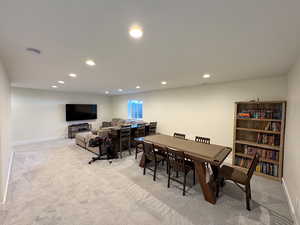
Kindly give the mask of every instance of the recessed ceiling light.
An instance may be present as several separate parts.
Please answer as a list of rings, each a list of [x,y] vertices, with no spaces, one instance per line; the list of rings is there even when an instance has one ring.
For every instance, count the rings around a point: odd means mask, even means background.
[[[54,86],[50,86],[53,88],[59,88],[55,85],[52,85]]]
[[[136,86],[136,89],[140,89],[140,86]]]
[[[122,92],[124,90],[122,89],[118,89],[119,92]]]
[[[161,83],[162,85],[166,85],[168,83],[166,81],[162,81]]]
[[[136,25],[134,25],[130,27],[129,32],[130,36],[135,39],[140,39],[143,35],[143,30],[140,26]]]
[[[105,91],[105,94],[109,94],[109,91]]]
[[[76,78],[78,76],[76,74],[72,73],[70,73],[69,76],[73,78]]]
[[[96,64],[93,60],[89,59],[88,60],[87,59],[85,63],[90,66],[95,66]]]
[[[59,84],[64,84],[66,82],[62,81],[58,81]]]
[[[204,74],[203,77],[204,78],[206,79],[211,77],[211,75],[209,74]]]

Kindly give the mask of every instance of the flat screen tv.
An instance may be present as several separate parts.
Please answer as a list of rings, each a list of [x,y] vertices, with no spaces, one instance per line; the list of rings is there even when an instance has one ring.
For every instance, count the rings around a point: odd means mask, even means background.
[[[87,120],[92,120],[97,119],[97,105],[95,104],[66,104],[66,121],[70,121]]]

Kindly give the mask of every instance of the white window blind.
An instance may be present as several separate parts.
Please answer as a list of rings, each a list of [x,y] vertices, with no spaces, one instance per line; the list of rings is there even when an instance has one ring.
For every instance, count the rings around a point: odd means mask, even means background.
[[[143,117],[143,101],[133,100],[129,100],[128,103],[128,118],[131,119],[142,119]]]

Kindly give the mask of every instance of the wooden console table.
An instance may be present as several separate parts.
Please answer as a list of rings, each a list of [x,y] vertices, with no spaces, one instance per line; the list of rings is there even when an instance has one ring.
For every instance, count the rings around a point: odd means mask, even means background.
[[[80,124],[75,124],[68,126],[68,138],[75,138],[75,135],[78,133],[91,131],[91,124],[87,123],[84,123]]]

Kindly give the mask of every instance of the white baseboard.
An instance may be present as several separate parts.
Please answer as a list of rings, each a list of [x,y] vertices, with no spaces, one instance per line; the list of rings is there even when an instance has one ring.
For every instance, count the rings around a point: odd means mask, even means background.
[[[63,136],[60,136],[56,137],[47,138],[39,139],[34,139],[21,141],[17,141],[13,143],[13,147],[21,145],[31,144],[43,142],[48,141],[63,139],[65,139],[65,137]]]
[[[9,183],[11,175],[12,167],[14,156],[14,154],[16,153],[12,152],[10,157],[9,166],[7,178],[5,186],[4,194],[3,197],[2,204],[5,204],[6,203],[8,191]]]
[[[295,212],[295,208],[291,199],[291,196],[290,195],[285,181],[283,177],[282,180],[282,182],[285,193],[287,197],[290,210],[291,213],[294,221],[294,225],[299,225],[299,223]]]

